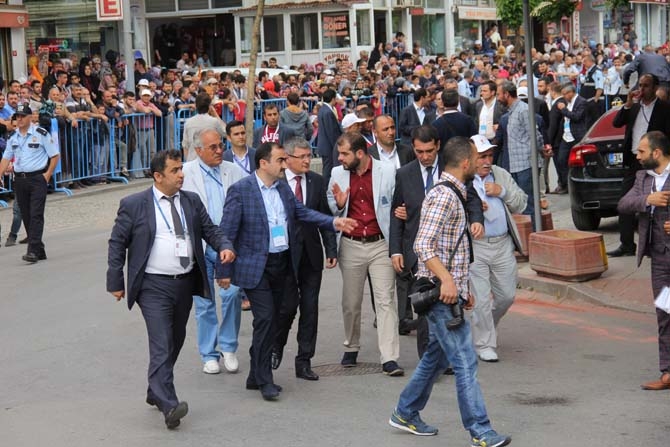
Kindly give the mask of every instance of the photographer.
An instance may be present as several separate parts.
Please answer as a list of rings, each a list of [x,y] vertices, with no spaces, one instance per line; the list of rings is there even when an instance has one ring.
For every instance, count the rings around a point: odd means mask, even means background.
[[[465,183],[474,177],[478,150],[466,138],[454,137],[448,142],[444,151],[445,169],[440,178],[441,183],[432,188],[427,194],[422,208],[420,224],[414,246],[419,261],[417,277],[435,277],[441,281],[439,301],[432,305],[426,314],[429,324],[430,342],[413,375],[401,394],[398,403],[389,420],[391,426],[421,436],[437,435],[438,430],[422,421],[419,413],[426,405],[435,380],[443,373],[449,363],[453,366],[456,376],[458,405],[464,427],[471,433],[473,446],[491,447],[507,445],[512,441],[510,437],[497,434],[491,427],[477,378],[477,358],[473,347],[469,323],[465,322],[457,328],[448,329],[447,324],[454,318],[449,305],[468,296],[468,279],[471,250],[469,237],[461,237],[467,230],[466,208],[462,197],[466,195]],[[452,251],[455,251],[451,271],[446,268]],[[472,307],[472,300],[468,299],[467,306]]]

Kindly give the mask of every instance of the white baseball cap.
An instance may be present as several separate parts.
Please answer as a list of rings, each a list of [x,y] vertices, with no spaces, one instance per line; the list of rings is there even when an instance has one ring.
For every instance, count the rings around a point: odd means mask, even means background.
[[[353,124],[358,123],[365,122],[366,120],[365,118],[361,118],[357,117],[355,113],[350,113],[346,115],[345,115],[342,121],[342,125],[343,129],[346,129],[353,125]]]
[[[524,86],[517,88],[517,97],[520,98],[528,98],[528,88]]]
[[[487,151],[492,148],[496,147],[495,145],[491,144],[487,138],[484,135],[478,134],[471,137],[470,140],[475,144],[478,153],[482,153]]]
[[[149,82],[148,80],[143,78],[144,79],[140,79],[137,85],[140,86],[149,86]]]
[[[140,96],[146,96],[144,95],[152,96],[152,92],[148,89],[144,89],[140,91]]]

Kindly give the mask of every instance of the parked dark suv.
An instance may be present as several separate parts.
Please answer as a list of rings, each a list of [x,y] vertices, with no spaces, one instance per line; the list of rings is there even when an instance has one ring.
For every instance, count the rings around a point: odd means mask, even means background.
[[[621,191],[623,172],[623,143],[625,131],[625,127],[617,129],[613,127],[612,122],[619,108],[614,108],[605,113],[587,132],[583,139],[573,147],[569,155],[568,167],[569,165],[568,183],[573,223],[577,229],[587,231],[597,230],[602,217],[608,217],[618,215],[616,210]]]

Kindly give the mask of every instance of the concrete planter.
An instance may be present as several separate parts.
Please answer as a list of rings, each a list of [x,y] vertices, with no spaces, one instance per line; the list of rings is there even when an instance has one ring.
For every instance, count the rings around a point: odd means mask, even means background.
[[[529,246],[529,237],[532,232],[531,219],[529,215],[515,214],[513,216],[517,226],[523,247],[523,252],[515,252],[515,256],[518,262],[528,262]],[[551,212],[547,211],[542,211],[541,215],[542,223],[542,230],[553,230],[553,221]]]
[[[530,267],[540,275],[560,280],[581,282],[599,277],[609,267],[602,234],[572,230],[549,230],[530,234],[529,252]]]

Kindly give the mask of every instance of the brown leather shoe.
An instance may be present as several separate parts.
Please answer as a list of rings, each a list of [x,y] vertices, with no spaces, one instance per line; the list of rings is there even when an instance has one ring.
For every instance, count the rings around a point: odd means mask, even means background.
[[[670,389],[670,372],[664,372],[659,380],[648,382],[642,385],[641,384],[641,388],[645,390],[661,390]]]

